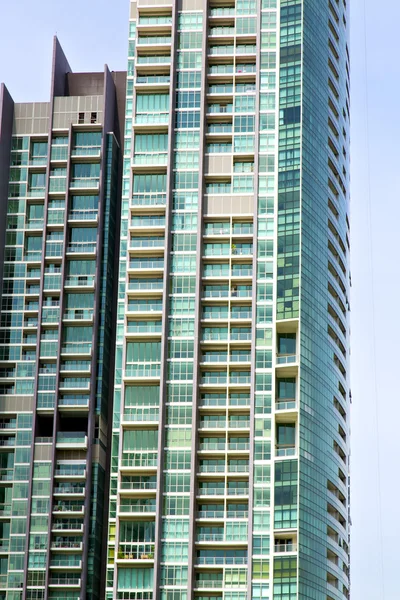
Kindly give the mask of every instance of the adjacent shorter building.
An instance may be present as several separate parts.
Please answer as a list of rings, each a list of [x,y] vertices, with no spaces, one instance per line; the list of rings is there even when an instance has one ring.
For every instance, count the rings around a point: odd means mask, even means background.
[[[94,600],[100,597],[102,553],[105,546],[103,537],[107,520],[108,458],[108,417],[114,372],[114,276],[117,260],[115,249],[119,229],[120,185],[126,73],[95,73],[73,74],[57,40],[55,40],[50,102],[15,104],[5,87],[0,90],[0,263],[1,309],[0,334],[0,600]]]

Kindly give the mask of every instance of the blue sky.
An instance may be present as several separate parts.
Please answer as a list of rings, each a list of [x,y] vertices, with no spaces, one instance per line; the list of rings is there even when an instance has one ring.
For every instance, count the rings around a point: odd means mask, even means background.
[[[351,3],[352,119],[352,198],[351,205],[352,237],[352,304],[351,319],[352,341],[352,480],[352,600],[399,600],[399,586],[397,577],[400,524],[398,506],[400,502],[400,450],[398,427],[400,420],[400,393],[390,382],[400,367],[396,338],[400,333],[399,302],[400,282],[399,251],[396,241],[399,237],[400,209],[400,155],[397,143],[400,138],[399,60],[400,50],[399,38],[400,4],[397,0],[387,0],[377,5],[374,0],[366,0],[368,69],[365,65],[364,30],[364,0],[346,0]],[[43,101],[49,98],[52,38],[56,32],[75,72],[101,70],[106,61],[111,70],[125,70],[126,64],[129,0],[124,0],[2,0],[0,11],[2,31],[0,38],[0,81],[4,81],[16,101]],[[369,118],[369,141],[367,139],[366,88],[368,92]],[[382,516],[379,520],[379,496]],[[370,198],[371,218],[367,207]]]

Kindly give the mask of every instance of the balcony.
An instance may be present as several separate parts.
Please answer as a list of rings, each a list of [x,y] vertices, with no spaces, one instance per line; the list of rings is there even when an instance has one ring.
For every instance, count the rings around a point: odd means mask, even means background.
[[[98,221],[98,210],[71,210],[68,216],[69,221],[77,222],[75,221],[85,222],[89,221],[96,222]]]
[[[162,193],[156,194],[158,193],[154,193],[144,194],[134,193],[131,200],[131,207],[154,206],[166,206],[166,194]]]
[[[96,158],[100,158],[101,152],[101,147],[97,145],[92,146],[76,146],[72,149],[71,154],[72,157],[79,157]]]
[[[233,309],[231,313],[231,319],[234,320],[248,320],[252,318],[252,312],[251,308],[248,310],[235,310]]]
[[[160,378],[161,365],[148,365],[142,364],[144,365],[127,365],[125,371],[124,376],[128,378],[135,378],[139,379],[148,378]]]
[[[162,313],[162,302],[150,301],[141,301],[133,302],[133,301],[128,303],[127,312],[132,313]]]
[[[246,419],[240,420],[238,420],[230,419],[228,423],[228,428],[231,429],[248,429],[250,426],[250,421]]]
[[[276,354],[276,367],[278,371],[280,377],[294,377],[297,375],[298,367],[298,355],[294,353],[288,354]]]
[[[212,37],[233,37],[235,34],[235,27],[233,26],[221,26],[219,27],[210,27],[209,32],[209,36]]]
[[[138,501],[130,503],[121,503],[118,508],[119,514],[125,516],[138,514],[141,515],[155,515],[156,511],[156,503],[155,498],[147,501]]]
[[[61,349],[61,354],[74,356],[78,357],[79,356],[85,356],[83,357],[91,356],[92,350],[92,344],[89,342],[83,342],[79,344],[72,343],[64,344]]]
[[[53,513],[57,514],[59,517],[66,515],[69,517],[78,516],[76,515],[82,516],[84,513],[84,504],[81,502],[68,501],[64,501],[60,500],[53,507]]]
[[[77,190],[81,189],[84,190],[89,190],[98,191],[100,186],[99,185],[99,178],[73,178],[70,182],[70,189]]]
[[[243,452],[247,453],[248,451],[249,453],[250,446],[249,442],[229,442],[228,445],[228,451]]]
[[[67,247],[67,253],[72,254],[90,254],[92,255],[96,253],[96,243],[91,242],[88,242],[84,243],[69,243]]]
[[[222,533],[198,533],[196,536],[196,541],[199,542],[223,542],[224,540],[224,534]],[[217,583],[221,583],[221,588],[222,586],[222,581],[220,582],[215,582]]]
[[[211,310],[206,308],[208,307],[205,307],[203,311],[202,320],[228,320],[228,310]]]
[[[228,123],[212,123],[208,125],[207,134],[231,135],[233,129],[232,124]],[[217,192],[215,193],[231,193],[231,184],[225,186],[225,190]],[[229,88],[232,86],[217,86],[221,88],[225,88],[220,93],[229,93]],[[207,190],[207,193],[214,193],[211,188],[210,190]]]
[[[86,434],[83,432],[70,432],[72,433],[64,432],[58,432],[57,436],[56,445],[57,449],[87,449],[87,444],[88,440]]]
[[[171,46],[172,39],[171,36],[141,36],[137,38],[137,43],[139,47],[145,46],[148,48],[153,47],[160,48],[160,46],[164,46],[169,49]]]
[[[212,386],[217,385],[217,386],[222,385],[226,385],[228,380],[227,374],[226,373],[224,374],[211,374],[203,375],[200,382],[200,385],[208,385]]]
[[[222,589],[223,585],[223,581],[221,580],[215,580],[209,579],[211,580],[196,581],[195,584],[195,590],[217,589]],[[204,541],[202,540],[197,540],[200,541]]]
[[[216,519],[219,520],[223,520],[225,515],[225,513],[223,509],[219,510],[199,510],[197,513],[197,518],[200,519],[212,520]]]
[[[232,236],[252,236],[253,234],[253,224],[251,223],[234,223],[233,225]]]
[[[120,542],[120,543],[117,555],[117,560],[154,560],[154,543],[144,544],[139,544],[127,542]]]
[[[49,209],[48,214],[48,220],[47,222],[48,226],[53,226],[58,225],[62,226],[64,225],[65,215],[65,210],[60,210],[54,211],[56,210]]]
[[[201,442],[199,445],[199,452],[208,452],[212,453],[217,452],[224,452],[225,454],[226,447],[226,443],[224,442]]]
[[[210,353],[204,354],[201,360],[202,363],[227,363],[228,361],[228,355],[229,354],[225,353],[220,354],[216,352],[214,353]]]
[[[82,560],[72,560],[66,556],[65,556],[61,558],[52,558],[50,561],[50,569],[58,569],[60,568],[73,570],[82,568]]]
[[[288,444],[280,444],[276,446],[276,456],[279,457],[292,457],[296,455],[296,448],[294,445]]]
[[[169,66],[171,63],[171,55],[166,53],[165,54],[160,54],[156,55],[152,54],[148,55],[137,55],[136,67],[140,70],[143,65],[151,65],[153,66],[158,65],[165,66],[165,65]]]
[[[170,84],[170,75],[138,75],[136,79],[136,85],[139,87],[143,86],[144,87],[150,86],[153,88],[169,88]]]
[[[127,410],[125,409],[122,420],[124,425],[131,425],[135,423],[139,424],[146,423],[153,423],[158,422],[159,418],[159,413],[158,409],[136,408],[138,409]]]
[[[77,551],[81,551],[83,547],[82,540],[76,540],[69,538],[60,538],[51,542],[51,550]]]
[[[162,326],[161,321],[146,321],[142,323],[141,321],[136,322],[128,321],[127,330],[127,334],[140,335],[140,336],[145,335],[152,336],[157,335],[158,338],[162,332]]]
[[[137,114],[135,120],[135,129],[150,125],[150,126],[154,127],[161,126],[168,126],[169,120],[169,113],[162,113],[156,114],[150,113],[148,114]]]
[[[165,215],[159,216],[133,216],[131,222],[131,228],[148,228],[152,230],[155,228],[165,228]]]
[[[123,494],[124,492],[130,494],[136,492],[140,492],[144,490],[149,491],[157,491],[157,485],[156,476],[155,476],[151,478],[145,478],[137,477],[130,481],[122,481],[120,485],[120,493]]]
[[[79,496],[81,497],[85,495],[85,485],[80,483],[65,483],[59,482],[54,488],[53,492],[54,496]]]
[[[136,170],[147,170],[148,168],[161,167],[166,167],[168,159],[168,154],[163,152],[161,153],[135,153],[133,157],[132,167]]]
[[[68,532],[79,533],[83,532],[83,521],[66,521],[68,522],[55,521],[52,525],[52,532]]]
[[[44,200],[45,194],[45,189],[44,187],[42,188],[31,188],[27,193],[28,198],[43,198]]]
[[[90,323],[93,321],[94,309],[66,309],[64,313],[63,321],[77,321],[82,322],[84,321]]]
[[[36,230],[43,231],[44,226],[44,222],[43,219],[39,219],[35,220],[31,219],[33,220],[29,220],[25,225],[25,228],[31,230]]]
[[[195,560],[195,564],[200,566],[205,565],[247,565],[247,556],[215,556],[211,555],[209,556],[198,556]]]
[[[217,420],[202,420],[201,418],[199,426],[200,429],[225,429],[227,424],[226,420],[225,419]]]
[[[58,465],[55,471],[55,477],[59,479],[65,478],[70,480],[71,479],[81,479],[86,477],[86,464],[69,464],[65,463],[67,464],[62,464]]]
[[[292,541],[284,540],[275,543],[274,550],[275,554],[281,554],[296,553],[297,551],[297,544]]]
[[[158,452],[149,452],[147,453],[141,453],[123,454],[120,464],[122,469],[130,470],[133,469],[149,469],[153,470],[157,467],[158,461]]]
[[[82,287],[86,287],[93,288],[95,281],[95,275],[71,275],[66,277],[64,287],[67,288],[77,288],[81,289]]]
[[[0,518],[4,517],[8,517],[11,516],[12,504],[0,503]]]
[[[65,588],[80,589],[81,585],[81,579],[78,577],[49,577],[49,588]]]
[[[166,15],[164,16],[140,16],[138,25],[139,27],[146,26],[168,26],[168,27],[172,25],[172,16]]]
[[[136,237],[132,237],[130,241],[129,249],[148,249],[153,248],[160,249],[160,248],[164,249],[165,243],[165,237],[152,237],[146,238]]]
[[[251,341],[252,335],[251,330],[247,330],[249,331],[231,331],[230,340],[233,341]]]
[[[59,398],[58,407],[63,410],[72,412],[81,411],[87,412],[89,406],[89,397],[85,398],[78,398],[80,397],[72,398],[62,397]],[[61,385],[59,389],[63,389]]]

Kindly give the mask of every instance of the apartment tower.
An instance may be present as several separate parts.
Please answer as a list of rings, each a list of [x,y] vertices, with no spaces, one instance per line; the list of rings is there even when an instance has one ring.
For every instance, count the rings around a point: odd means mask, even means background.
[[[119,120],[123,128],[126,73],[110,73],[107,67],[103,73],[73,74],[57,40],[55,40],[50,102],[15,104],[4,85],[0,91],[0,274],[1,306],[0,331],[0,600],[95,600],[100,598],[102,553],[106,547],[108,504],[108,413],[112,398],[114,331],[113,275],[115,271],[115,240],[119,227],[119,170],[122,160]]]
[[[112,600],[342,600],[349,597],[349,326],[349,95],[348,0],[139,0],[131,2],[124,153],[115,378],[106,598]]]

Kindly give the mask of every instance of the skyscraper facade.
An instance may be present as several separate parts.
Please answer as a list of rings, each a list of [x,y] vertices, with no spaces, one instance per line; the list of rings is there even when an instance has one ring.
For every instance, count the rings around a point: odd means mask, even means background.
[[[50,102],[15,104],[4,85],[0,91],[0,256],[1,302],[0,336],[0,600],[95,600],[100,597],[102,564],[105,560],[108,482],[108,413],[112,398],[114,320],[113,276],[118,255],[115,251],[119,225],[118,221],[121,154],[120,121],[123,128],[126,73],[110,73],[107,67],[103,73],[73,74],[57,40],[55,40]]]
[[[349,95],[348,0],[139,0],[130,2],[128,73],[73,73],[56,39],[50,103],[16,104],[4,86],[0,87],[0,600],[328,600],[349,599],[349,299]]]
[[[116,354],[106,598],[121,600],[342,600],[349,597],[349,409],[348,360],[349,264],[349,87],[348,0],[140,0],[131,3],[116,337]]]

